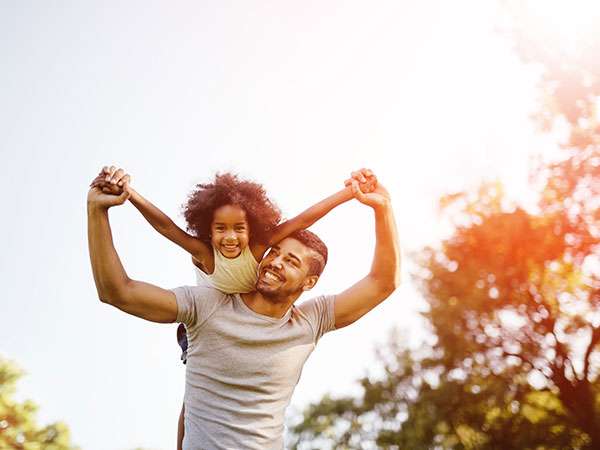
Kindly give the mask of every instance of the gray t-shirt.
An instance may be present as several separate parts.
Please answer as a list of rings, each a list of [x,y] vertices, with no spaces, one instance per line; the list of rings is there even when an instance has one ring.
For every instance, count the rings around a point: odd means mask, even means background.
[[[211,287],[195,286],[174,288],[178,307],[177,321],[185,324],[189,343],[187,357],[185,397],[185,432],[183,446],[184,450],[241,449],[283,449],[284,414],[305,362],[321,336],[334,328],[334,296],[321,296],[291,307],[281,320],[256,313],[247,306],[238,294],[227,295]]]

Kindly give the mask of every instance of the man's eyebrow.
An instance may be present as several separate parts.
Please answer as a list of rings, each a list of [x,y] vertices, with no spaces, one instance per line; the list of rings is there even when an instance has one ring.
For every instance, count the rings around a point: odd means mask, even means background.
[[[294,259],[298,261],[299,265],[300,264],[302,263],[300,258],[293,253],[289,252],[291,253],[288,253],[289,256]]]

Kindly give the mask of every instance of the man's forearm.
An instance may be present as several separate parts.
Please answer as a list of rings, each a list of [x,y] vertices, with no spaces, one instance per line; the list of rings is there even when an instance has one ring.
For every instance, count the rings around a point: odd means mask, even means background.
[[[128,278],[114,247],[108,216],[108,209],[88,204],[88,241],[91,265],[96,286],[99,297],[103,302],[111,303],[118,300],[124,288],[128,281]]]
[[[87,206],[88,218],[88,241],[91,265],[97,290],[100,300],[113,306],[125,312],[150,321],[164,323],[169,323],[176,320],[178,310],[174,293],[151,284],[129,279],[114,247],[108,216],[108,209],[113,206],[122,205],[131,194],[127,187],[127,175],[120,169],[115,172],[117,176],[117,181],[125,179],[123,192],[119,195],[107,193],[99,186],[93,183],[88,194]]]
[[[400,251],[398,235],[394,215],[389,199],[385,204],[374,208],[375,217],[376,241],[374,257],[371,269],[371,275],[381,283],[383,289],[392,291],[399,285],[400,279]]]
[[[388,200],[373,206],[376,224],[376,244],[371,269],[368,275],[336,296],[334,311],[336,328],[344,327],[354,322],[374,308],[384,300],[389,297],[399,284],[400,262],[400,254],[395,222],[392,210]]]

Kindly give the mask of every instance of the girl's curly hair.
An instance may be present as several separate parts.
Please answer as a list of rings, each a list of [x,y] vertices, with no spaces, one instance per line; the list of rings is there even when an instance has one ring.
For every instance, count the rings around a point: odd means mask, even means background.
[[[211,183],[196,185],[196,189],[188,196],[188,201],[183,207],[183,212],[187,225],[187,230],[210,246],[210,230],[215,210],[226,205],[237,205],[245,211],[250,230],[250,242],[268,243],[268,235],[279,223],[281,219],[281,211],[268,197],[264,188],[261,184],[245,180],[240,180],[237,175],[229,173],[215,175],[215,180]]]

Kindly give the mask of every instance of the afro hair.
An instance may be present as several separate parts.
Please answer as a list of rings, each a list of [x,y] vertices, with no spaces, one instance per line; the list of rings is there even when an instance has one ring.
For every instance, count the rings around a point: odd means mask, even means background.
[[[250,243],[267,243],[269,235],[281,220],[281,210],[269,199],[263,186],[255,182],[239,179],[237,175],[229,173],[216,174],[214,181],[210,183],[196,185],[196,189],[189,195],[187,202],[183,207],[183,212],[187,225],[188,231],[210,246],[210,233],[214,212],[219,208],[226,205],[237,205],[245,211],[250,230]]]

